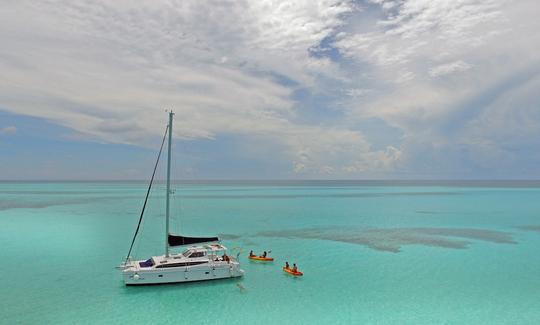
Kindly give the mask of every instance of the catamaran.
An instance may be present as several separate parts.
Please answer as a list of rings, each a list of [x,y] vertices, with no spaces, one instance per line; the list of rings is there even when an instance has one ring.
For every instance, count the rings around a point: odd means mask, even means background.
[[[169,232],[171,184],[170,180],[171,166],[171,153],[173,118],[174,114],[171,110],[169,114],[169,121],[162,142],[139,220],[126,260],[119,267],[122,271],[124,281],[126,285],[141,285],[175,283],[221,279],[239,277],[245,272],[241,269],[237,258],[227,255],[227,248],[220,243],[218,237],[190,237],[174,235]],[[139,230],[164,144],[168,136],[168,146],[166,192],[166,198],[165,207],[166,211],[165,234],[165,255],[153,256],[144,260],[132,260],[130,255]],[[180,253],[171,252],[172,247],[184,247],[184,251]]]

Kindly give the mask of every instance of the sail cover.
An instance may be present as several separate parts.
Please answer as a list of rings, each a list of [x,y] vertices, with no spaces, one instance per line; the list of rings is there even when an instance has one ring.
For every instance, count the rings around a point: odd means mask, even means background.
[[[176,246],[189,245],[199,243],[212,242],[219,241],[219,237],[194,237],[178,236],[169,234],[168,237],[168,242],[169,246]]]

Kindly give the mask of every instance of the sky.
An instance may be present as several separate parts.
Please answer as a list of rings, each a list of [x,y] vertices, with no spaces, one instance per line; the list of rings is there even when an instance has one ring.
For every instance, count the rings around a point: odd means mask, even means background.
[[[4,0],[0,3],[0,179],[23,180],[41,179],[60,180],[148,179],[167,121],[166,109],[174,109],[174,178],[187,179],[540,179],[540,3],[536,0],[305,0],[283,1],[125,0],[106,1],[52,0],[48,1]]]

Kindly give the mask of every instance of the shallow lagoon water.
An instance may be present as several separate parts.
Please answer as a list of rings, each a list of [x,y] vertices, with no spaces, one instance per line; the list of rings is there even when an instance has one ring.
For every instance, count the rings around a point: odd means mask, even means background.
[[[174,219],[172,229],[187,235],[221,235],[224,244],[239,254],[246,274],[242,279],[186,284],[143,287],[124,287],[116,267],[126,253],[138,218],[146,185],[135,182],[42,183],[0,183],[0,323],[146,323],[325,324],[527,324],[540,323],[540,184],[454,184],[353,183],[326,182],[304,183],[203,183],[177,184],[173,203]],[[141,235],[135,247],[135,255],[140,258],[163,253],[163,188],[159,184],[153,191]],[[268,264],[249,261],[246,256],[250,249],[257,251],[271,250],[276,262]],[[281,272],[285,260],[297,263],[306,276],[295,278]]]

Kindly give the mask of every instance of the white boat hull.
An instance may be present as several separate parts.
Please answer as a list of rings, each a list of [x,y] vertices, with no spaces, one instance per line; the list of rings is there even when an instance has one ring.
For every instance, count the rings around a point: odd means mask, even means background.
[[[240,269],[238,262],[227,263],[211,265],[200,265],[194,266],[163,269],[149,269],[134,267],[123,270],[123,278],[126,285],[146,285],[155,284],[178,283],[198,281],[213,280],[238,277],[242,276],[244,271]]]

